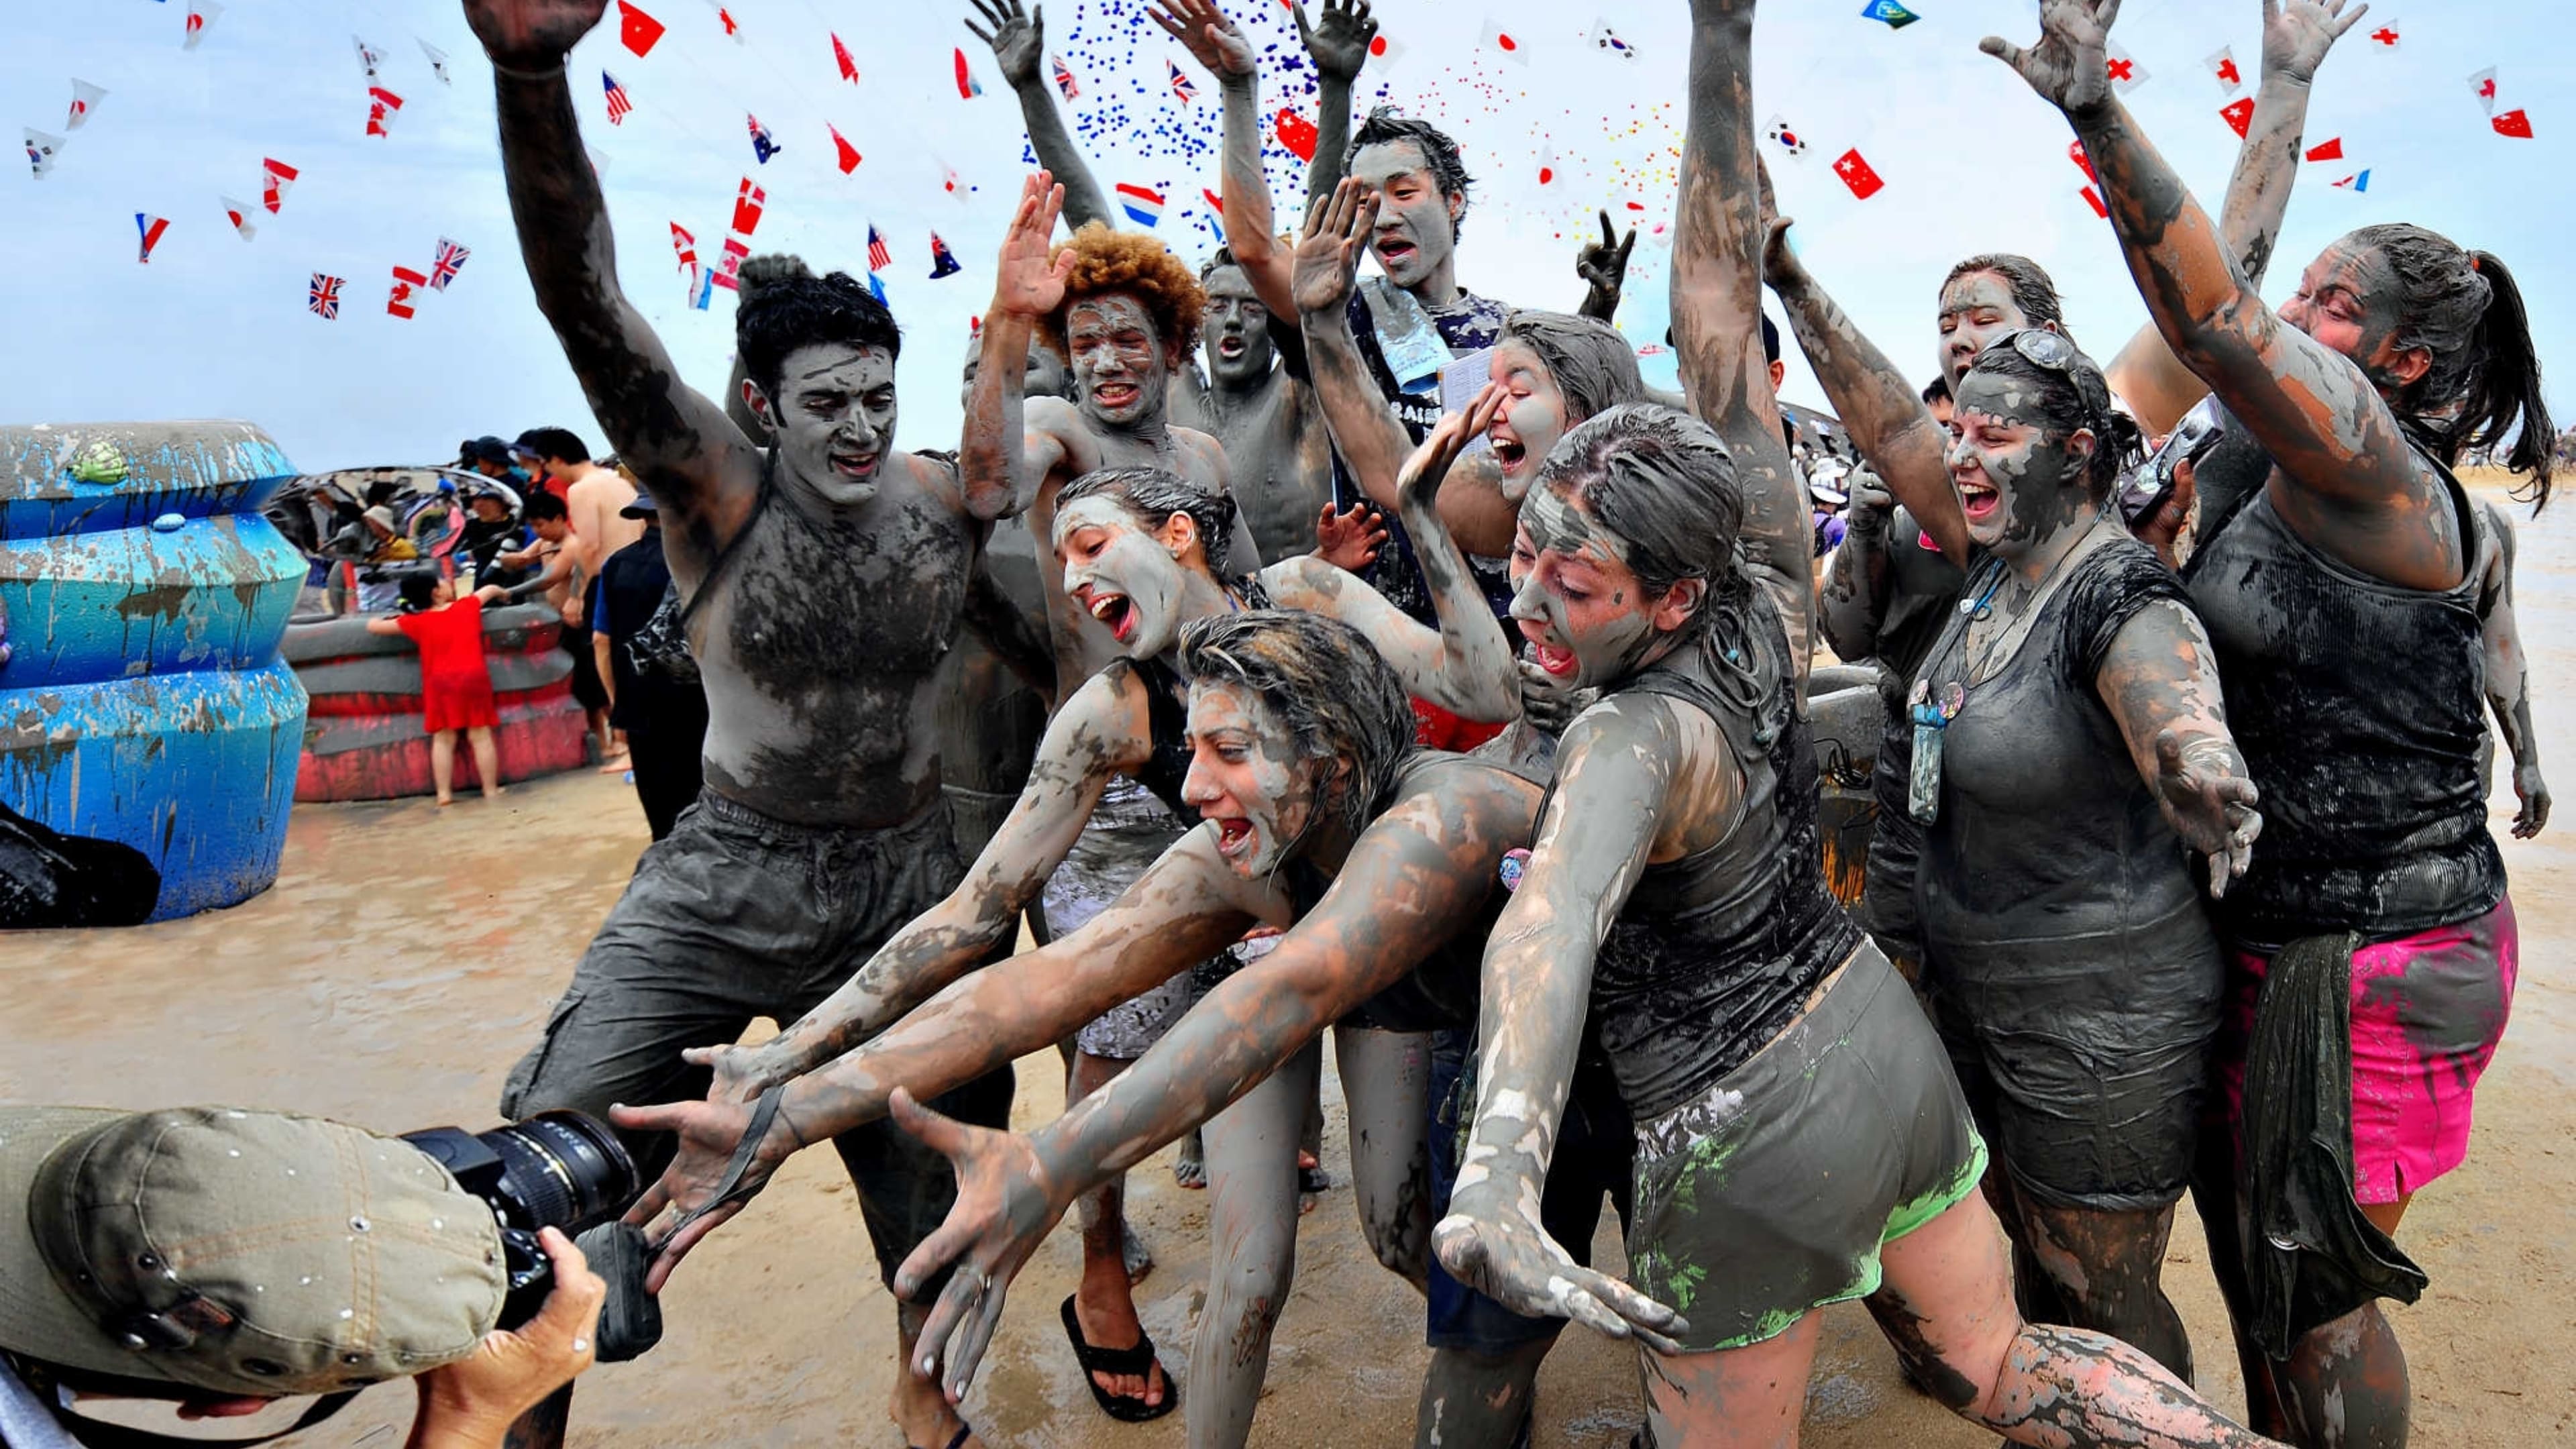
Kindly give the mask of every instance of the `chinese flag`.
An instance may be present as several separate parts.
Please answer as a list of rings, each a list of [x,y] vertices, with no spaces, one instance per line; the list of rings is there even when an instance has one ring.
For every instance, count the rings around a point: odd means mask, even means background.
[[[665,26],[628,0],[618,0],[620,40],[637,57],[646,56],[664,34]]]
[[[1315,123],[1306,119],[1293,108],[1284,108],[1276,115],[1276,132],[1280,143],[1302,161],[1312,162],[1319,142],[1319,132]]]
[[[2307,149],[2305,153],[2305,159],[2310,162],[2338,159],[2343,159],[2344,152],[2340,138],[2336,137]]]
[[[2247,137],[2255,108],[2255,103],[2252,97],[2243,97],[2224,107],[2220,113],[2241,140]]]
[[[2069,159],[2083,171],[2089,181],[2098,182],[2098,178],[2091,164],[2080,139],[2070,142],[2068,151]]]
[[[1883,180],[1855,148],[1847,151],[1832,164],[1835,173],[1858,199],[1868,199],[1883,189]]]
[[[862,161],[861,153],[833,127],[827,124],[837,150],[839,168],[844,175],[854,172]]]
[[[2521,139],[2532,139],[2534,134],[2525,109],[2518,108],[2511,111],[2496,115],[2491,118],[2491,126],[2500,135]]]

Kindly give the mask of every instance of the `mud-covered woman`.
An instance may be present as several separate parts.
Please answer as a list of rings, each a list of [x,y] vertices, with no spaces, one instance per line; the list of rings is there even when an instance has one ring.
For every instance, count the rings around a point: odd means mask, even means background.
[[[2136,425],[2114,409],[2103,373],[2060,332],[2026,328],[1994,338],[1957,383],[1948,464],[1977,556],[1960,604],[1915,675],[1905,705],[1912,742],[1906,809],[1925,832],[1917,894],[1925,953],[1919,986],[1994,1162],[1986,1190],[2013,1243],[2017,1298],[2025,1316],[2114,1334],[2188,1380],[2193,1367],[2188,1338],[2159,1281],[2174,1208],[2188,1185],[2224,973],[2189,857],[2206,857],[2211,894],[2244,869],[2260,825],[2254,788],[2226,727],[2214,655],[2178,581],[2114,512],[2113,489]]]
[[[713,1205],[665,1247],[674,1256],[740,1205],[717,1194],[743,1139],[753,1140],[739,1188],[747,1196],[795,1149],[829,1134],[827,1123],[878,1119],[898,1086],[916,1098],[1047,1045],[1103,1006],[1170,979],[1259,924],[1285,928],[1275,948],[1214,985],[1131,1070],[1040,1135],[1068,1149],[1004,1200],[994,1164],[968,1166],[978,1206],[952,1219],[939,1257],[984,1232],[995,1241],[974,1255],[973,1293],[942,1299],[933,1353],[945,1346],[951,1399],[961,1396],[999,1315],[1002,1286],[1075,1198],[1201,1122],[1207,1122],[1214,1252],[1187,1397],[1192,1445],[1243,1443],[1294,1262],[1295,1140],[1316,1067],[1308,1044],[1356,1011],[1427,1026],[1472,1019],[1484,935],[1501,903],[1504,855],[1527,845],[1540,791],[1520,775],[1481,760],[1415,749],[1406,683],[1355,630],[1315,613],[1255,610],[1197,618],[1182,630],[1178,664],[1189,680],[1185,798],[1206,819],[1096,919],[1048,945],[969,975],[838,1061],[772,1089],[775,1115],[757,1135],[749,1130],[767,1106],[703,1102],[620,1112],[620,1120],[680,1132],[680,1158],[637,1211],[665,1234],[689,1212]],[[1248,1150],[1237,1150],[1224,1122],[1240,1112],[1264,1124]],[[1401,1124],[1418,1145],[1422,1110],[1418,1098]]]
[[[2466,446],[2498,447],[2541,502],[2551,484],[2550,425],[2520,292],[2500,260],[2413,225],[2368,226],[2327,246],[2277,312],[2264,303],[2193,198],[2103,80],[2114,0],[2046,0],[2038,43],[1984,42],[2067,117],[2099,174],[2116,236],[2156,327],[2271,460],[2263,484],[2205,527],[2185,579],[2214,644],[2233,728],[2263,797],[2266,831],[2252,868],[2217,908],[2230,974],[2209,1156],[2194,1185],[2236,1329],[2255,1422],[2307,1445],[2403,1445],[2409,1429],[2406,1361],[2376,1298],[2414,1295],[2424,1278],[2389,1242],[2413,1196],[2465,1156],[2473,1087],[2504,1029],[2517,971],[2515,918],[2481,790],[2480,522],[2450,468]],[[2279,1259],[2285,1215],[2331,1226],[2344,1251]],[[2305,1123],[2286,1122],[2281,1095],[2245,1091],[2249,1075],[2287,1086],[2324,1080]],[[2350,1146],[2320,1161],[2283,1146],[2285,1135]]]

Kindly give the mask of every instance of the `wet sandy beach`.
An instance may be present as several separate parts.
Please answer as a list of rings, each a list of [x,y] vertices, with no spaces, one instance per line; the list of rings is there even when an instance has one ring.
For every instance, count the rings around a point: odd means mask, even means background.
[[[629,786],[585,771],[516,788],[500,801],[297,807],[279,886],[241,908],[138,930],[0,936],[0,1095],[146,1108],[199,1101],[291,1108],[399,1131],[438,1124],[489,1127],[504,1072],[534,1035],[648,837]],[[2523,530],[2517,593],[2545,770],[2572,795],[2537,842],[2509,839],[2514,802],[2501,767],[2492,811],[2523,932],[2522,977],[2511,1028],[2483,1088],[2468,1164],[2418,1199],[2400,1239],[2433,1278],[2423,1302],[2391,1311],[2411,1358],[2420,1446],[2566,1443],[2576,1432],[2576,1147],[2566,1106],[2576,1074],[2576,788],[2576,509],[2565,504]],[[837,1158],[807,1152],[747,1212],[694,1253],[664,1296],[668,1336],[645,1361],[598,1368],[581,1380],[571,1442],[582,1449],[901,1443],[882,1411],[894,1366],[891,1312]],[[1420,1300],[1376,1265],[1357,1231],[1335,1078],[1327,1071],[1327,1164],[1337,1182],[1301,1233],[1296,1291],[1281,1319],[1254,1445],[1409,1445],[1422,1365]],[[1180,1414],[1144,1427],[1109,1422],[1086,1393],[1055,1317],[1079,1258],[1067,1231],[1051,1237],[1016,1283],[1005,1325],[965,1411],[991,1445],[1160,1447],[1184,1442]],[[1805,1442],[1816,1446],[1993,1444],[1899,1385],[1890,1353],[1856,1304],[1832,1310],[1810,1391]],[[1168,1364],[1181,1365],[1203,1295],[1205,1198],[1172,1184],[1168,1150],[1134,1174],[1130,1210],[1159,1261],[1138,1302]],[[1639,1420],[1634,1353],[1579,1329],[1567,1332],[1540,1383],[1538,1444],[1621,1447]],[[2234,1410],[2243,1396],[2197,1224],[2184,1208],[2166,1278],[2192,1333],[2202,1385]],[[286,1446],[399,1446],[412,1396],[388,1387]],[[1053,1053],[1021,1062],[1018,1121],[1042,1122],[1062,1104]],[[1597,1261],[1620,1261],[1608,1215]]]

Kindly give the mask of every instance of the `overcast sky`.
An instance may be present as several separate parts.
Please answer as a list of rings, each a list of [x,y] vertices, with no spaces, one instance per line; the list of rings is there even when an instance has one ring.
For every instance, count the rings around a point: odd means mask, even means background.
[[[230,0],[193,53],[181,47],[187,0],[0,0],[0,87],[15,122],[70,139],[46,178],[15,170],[0,187],[0,225],[21,267],[0,374],[0,420],[64,422],[222,415],[263,425],[305,469],[447,459],[461,437],[562,422],[607,450],[530,295],[510,224],[494,138],[491,76],[454,0]],[[614,17],[575,52],[571,71],[588,141],[603,160],[623,279],[693,381],[719,389],[731,351],[729,298],[692,311],[669,242],[676,221],[716,255],[739,180],[752,176],[769,194],[754,248],[794,250],[819,266],[863,270],[871,221],[896,254],[885,280],[904,328],[902,445],[955,446],[958,362],[1024,162],[1019,112],[956,0],[726,0],[746,39],[726,40],[712,0],[641,0],[669,31],[647,58],[619,47]],[[1774,1],[1759,23],[1756,106],[1812,139],[1806,163],[1774,167],[1808,263],[1893,357],[1929,376],[1934,289],[1952,261],[1981,249],[2027,251],[2059,278],[2077,337],[2106,357],[2144,315],[2105,229],[2082,200],[2062,121],[1974,42],[1992,29],[2026,40],[2036,30],[2028,0],[1922,0],[1923,20],[1900,31],[1860,18],[1861,0]],[[2564,11],[2525,1],[2378,7],[2361,31],[2399,21],[2394,50],[2348,36],[2318,80],[2308,140],[2342,139],[2346,159],[2305,165],[2268,293],[2277,300],[2323,243],[2358,224],[2412,220],[2503,256],[2526,287],[2561,418],[2576,417],[2576,271],[2564,263],[2576,124]],[[1572,307],[1574,234],[1602,206],[1651,226],[1669,220],[1687,33],[1678,0],[1380,0],[1377,10],[1397,54],[1364,88],[1454,129],[1480,182],[1462,246],[1462,281],[1516,305]],[[1053,0],[1047,37],[1083,90],[1065,109],[1085,134],[1103,189],[1128,181],[1166,194],[1158,233],[1195,264],[1215,245],[1199,189],[1215,186],[1216,88],[1126,0]],[[2230,45],[2252,81],[2259,51],[2257,0],[2131,0],[2114,36],[2150,74],[2128,103],[2213,211],[2236,145],[2203,57]],[[1277,0],[1227,0],[1266,53],[1265,111],[1311,101]],[[461,278],[406,322],[385,314],[392,267],[426,269],[442,235],[473,248]],[[1621,324],[1642,344],[1662,336],[1669,250],[1641,240]],[[263,156],[298,167],[301,179],[248,243],[227,224],[218,197],[258,204]],[[2499,65],[2504,107],[2529,106],[2536,140],[2497,137],[2466,77]],[[364,136],[369,100],[352,32],[385,55],[378,83],[404,98],[387,138]],[[1887,184],[1856,201],[1829,168],[1855,146]],[[337,322],[306,312],[307,281],[317,270],[347,278]],[[64,129],[74,76],[109,90],[84,129]],[[137,210],[170,220],[149,265],[137,265]],[[1532,63],[1516,64],[1478,41],[1489,22],[1519,37]],[[635,100],[624,126],[605,121],[603,67]],[[928,279],[934,229],[966,267],[963,276]],[[787,149],[755,165],[745,117],[754,114]],[[1281,214],[1292,214],[1297,168],[1273,142]],[[836,28],[862,70],[857,85],[840,79],[828,37]],[[864,154],[854,175],[837,170],[828,122]],[[952,66],[960,45],[986,94],[961,99]],[[1201,89],[1187,104],[1167,84],[1176,59]],[[421,41],[448,53],[452,86],[434,78]],[[1594,44],[1605,24],[1636,52],[1624,60]],[[1794,357],[1789,399],[1819,400]],[[2329,185],[2369,167],[2366,194]]]

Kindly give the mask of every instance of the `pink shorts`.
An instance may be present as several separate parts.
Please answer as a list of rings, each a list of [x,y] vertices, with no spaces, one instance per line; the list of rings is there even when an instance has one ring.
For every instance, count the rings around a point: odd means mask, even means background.
[[[2365,1205],[2397,1202],[2458,1165],[2465,1158],[2475,1083],[2491,1060],[2506,1024],[2517,977],[2518,932],[2509,898],[2468,921],[2361,947],[2352,962],[2350,1019],[2353,1063],[2353,1142],[2357,1201]],[[2241,1120],[2245,1054],[2268,956],[2230,949],[2228,995],[2217,1060],[2218,1083],[2231,1125]]]

